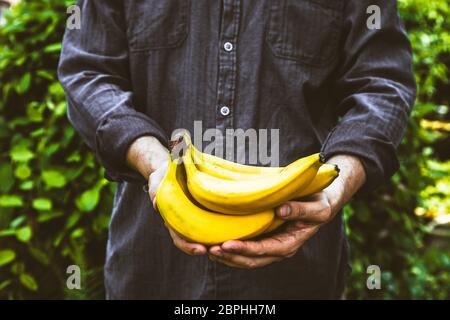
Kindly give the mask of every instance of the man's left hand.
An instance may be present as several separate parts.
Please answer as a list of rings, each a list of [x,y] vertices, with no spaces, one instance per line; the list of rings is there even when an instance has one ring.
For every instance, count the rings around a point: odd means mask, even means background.
[[[261,267],[291,257],[296,254],[303,244],[317,232],[321,226],[332,220],[342,207],[362,185],[365,180],[365,171],[360,161],[356,157],[348,155],[340,155],[332,158],[327,162],[339,165],[340,175],[329,187],[320,192],[298,201],[289,201],[276,209],[277,216],[287,221],[280,231],[260,240],[248,241],[232,240],[219,245],[213,246],[209,249],[210,259],[234,267],[251,269]]]

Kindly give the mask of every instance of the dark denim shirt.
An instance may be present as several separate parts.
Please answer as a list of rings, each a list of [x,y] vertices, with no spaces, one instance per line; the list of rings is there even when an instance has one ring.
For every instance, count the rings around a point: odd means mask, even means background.
[[[341,215],[323,227],[292,258],[259,269],[249,270],[236,269],[209,261],[207,257],[190,257],[175,248],[160,217],[152,208],[149,198],[142,190],[143,178],[126,166],[126,151],[133,140],[144,135],[153,135],[166,145],[173,129],[183,128],[193,131],[194,121],[202,120],[203,129],[214,128],[225,134],[225,129],[280,129],[280,165],[285,165],[303,156],[320,151],[327,159],[336,154],[351,154],[360,157],[367,174],[366,192],[372,190],[394,173],[398,166],[396,151],[414,101],[415,93],[410,44],[398,16],[395,0],[375,1],[381,10],[381,29],[370,30],[367,26],[369,0],[120,0],[98,1],[81,0],[81,29],[66,30],[59,69],[59,78],[67,94],[69,119],[104,166],[109,179],[118,182],[110,228],[105,271],[105,282],[108,298],[333,298],[341,296],[348,268],[345,235]],[[226,105],[230,112],[225,115],[219,110]]]

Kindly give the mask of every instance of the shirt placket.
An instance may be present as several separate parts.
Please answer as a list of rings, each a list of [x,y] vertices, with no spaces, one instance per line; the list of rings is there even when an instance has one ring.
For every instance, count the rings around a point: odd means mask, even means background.
[[[235,95],[236,91],[237,63],[237,49],[240,14],[240,0],[222,0],[222,11],[219,44],[218,80],[216,106],[216,127],[225,137],[226,129],[234,127],[234,118],[236,103],[236,99]],[[229,278],[229,273],[221,268],[216,264],[212,264],[212,273],[213,293],[216,299],[219,294],[218,289],[225,284]]]
[[[221,30],[219,40],[218,86],[216,104],[216,128],[224,134],[227,128],[233,128],[234,120],[234,110],[236,106],[236,100],[235,95],[236,91],[237,61],[237,45],[240,14],[240,0],[222,0]]]

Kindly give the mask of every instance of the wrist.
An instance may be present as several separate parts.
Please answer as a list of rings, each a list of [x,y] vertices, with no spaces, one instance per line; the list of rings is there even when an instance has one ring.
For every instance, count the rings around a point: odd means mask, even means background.
[[[365,170],[359,158],[352,155],[343,154],[334,156],[327,161],[327,163],[339,165],[340,173],[337,179],[328,187],[324,190],[327,194],[330,200],[332,208],[336,211],[340,210],[362,186],[365,182],[366,178]]]
[[[127,155],[127,162],[129,166],[137,171],[144,177],[148,179],[149,175],[163,165],[167,160],[168,154],[168,150],[155,137],[149,136],[145,136],[137,139],[132,143],[128,150]]]

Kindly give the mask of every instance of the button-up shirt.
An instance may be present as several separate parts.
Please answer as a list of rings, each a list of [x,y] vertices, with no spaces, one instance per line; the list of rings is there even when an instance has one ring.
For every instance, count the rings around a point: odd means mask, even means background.
[[[206,257],[189,257],[175,248],[159,215],[153,210],[149,198],[141,189],[145,179],[126,165],[126,150],[136,138],[147,135],[154,136],[166,145],[172,131],[181,128],[194,132],[194,122],[201,121],[203,131],[211,128],[225,135],[227,129],[279,129],[279,165],[285,165],[303,156],[320,151],[327,159],[337,154],[351,154],[361,159],[367,176],[364,190],[369,191],[385,181],[398,167],[396,151],[415,97],[415,85],[411,65],[411,47],[399,19],[395,0],[377,0],[381,13],[380,28],[372,21],[371,0],[128,0],[95,1],[80,0],[81,28],[66,30],[59,69],[59,78],[67,94],[69,119],[105,168],[107,178],[118,183],[111,220],[105,270],[105,283],[108,298],[337,298],[342,293],[348,269],[346,240],[341,215],[337,216],[304,244],[294,257],[259,269],[245,270],[228,267],[211,261]]]

